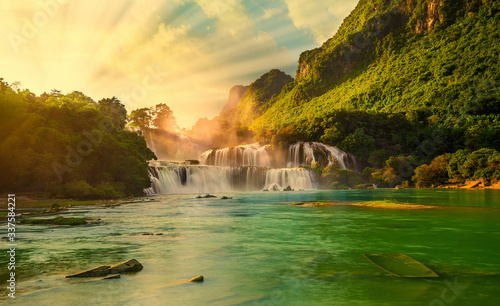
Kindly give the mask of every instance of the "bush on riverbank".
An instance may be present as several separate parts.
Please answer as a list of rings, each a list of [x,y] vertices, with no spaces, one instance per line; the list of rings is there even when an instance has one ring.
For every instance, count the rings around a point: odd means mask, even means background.
[[[436,157],[429,165],[424,164],[416,168],[413,179],[416,183],[416,187],[428,187],[440,185],[450,181],[463,183],[467,180],[500,180],[500,152],[493,149],[484,148],[471,152],[464,150],[460,150],[451,155],[446,154]]]

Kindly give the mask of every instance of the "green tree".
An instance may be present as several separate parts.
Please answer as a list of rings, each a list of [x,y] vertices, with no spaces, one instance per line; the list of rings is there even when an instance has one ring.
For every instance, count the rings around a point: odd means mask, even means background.
[[[98,103],[101,113],[111,118],[115,126],[119,129],[124,129],[126,124],[127,116],[127,112],[124,105],[117,98],[113,96],[112,98],[101,99]]]
[[[151,113],[151,109],[149,108],[142,108],[134,110],[133,110],[128,117],[129,125],[132,127],[137,128],[143,131],[151,127],[153,117]]]
[[[169,106],[164,103],[160,103],[150,109],[150,112],[152,116],[152,124],[155,128],[171,132],[175,132],[178,130],[178,126],[176,120],[177,119],[173,116],[173,112]]]

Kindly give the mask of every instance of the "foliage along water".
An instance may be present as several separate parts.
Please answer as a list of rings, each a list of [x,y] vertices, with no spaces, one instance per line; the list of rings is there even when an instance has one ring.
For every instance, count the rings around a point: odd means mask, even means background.
[[[500,191],[490,190],[465,191],[459,190],[380,190],[373,190],[233,193],[224,195],[234,196],[231,200],[211,199],[195,199],[193,195],[169,195],[153,197],[159,202],[148,201],[104,209],[73,208],[67,215],[102,219],[102,224],[79,227],[23,225],[19,227],[18,264],[17,274],[20,278],[15,305],[101,305],[235,305],[446,305],[450,302],[460,305],[494,305],[499,300],[500,264],[498,257],[500,250]],[[426,264],[442,277],[435,279],[417,279],[397,278],[379,269],[364,259],[362,253],[397,253],[404,253]],[[313,200],[338,200],[351,202],[383,199],[442,206],[459,206],[452,209],[420,210],[391,210],[343,206],[327,208],[306,208],[289,206],[291,202]],[[84,280],[65,279],[64,275],[99,265],[115,263],[134,257],[144,264],[144,270],[134,275],[125,275],[118,280],[88,282]],[[206,277],[204,284],[186,283],[181,281],[200,274]],[[163,233],[163,235],[146,236],[142,233]],[[7,266],[3,256],[0,265]]]

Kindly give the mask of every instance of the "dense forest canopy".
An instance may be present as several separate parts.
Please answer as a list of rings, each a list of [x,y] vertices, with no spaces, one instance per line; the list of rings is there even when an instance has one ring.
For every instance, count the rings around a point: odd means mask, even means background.
[[[0,150],[1,154],[0,167],[2,175],[0,186],[4,191],[47,191],[53,196],[77,198],[112,198],[143,194],[143,189],[150,186],[147,161],[155,157],[153,153],[146,145],[144,138],[135,132],[125,129],[127,113],[123,104],[116,98],[103,99],[97,102],[80,92],[73,92],[64,96],[57,90],[37,96],[27,90],[16,89],[0,78],[0,129],[1,137]]]

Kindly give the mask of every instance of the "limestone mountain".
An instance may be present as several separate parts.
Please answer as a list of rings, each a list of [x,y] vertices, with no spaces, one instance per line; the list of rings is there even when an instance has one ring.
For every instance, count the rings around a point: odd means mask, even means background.
[[[335,35],[318,48],[303,52],[300,56],[295,80],[276,69],[265,74],[248,87],[237,106],[224,111],[217,119],[249,136],[248,127],[256,136],[256,140],[284,146],[297,141],[321,141],[355,154],[361,162],[378,167],[390,156],[415,156],[415,166],[438,155],[463,149],[474,150],[482,148],[500,149],[500,69],[498,61],[500,57],[500,0],[360,0],[357,6],[345,20]]]
[[[228,102],[227,103],[224,107],[221,113],[223,114],[231,111],[237,106],[244,94],[248,88],[248,86],[238,85],[231,87],[229,94]]]
[[[275,99],[286,85],[293,83],[294,79],[292,77],[277,69],[273,69],[260,77],[247,87],[239,102],[234,108],[224,109],[219,117],[219,120],[225,120],[234,125],[237,122],[243,126],[249,126],[255,119],[259,117],[267,111]],[[234,86],[230,93],[230,101],[231,99]]]
[[[491,0],[468,0],[464,1],[446,0],[379,0],[375,1],[361,0],[355,9],[344,21],[337,33],[320,47],[301,54],[294,85],[286,87],[267,113],[252,123],[252,129],[257,132],[263,128],[281,129],[300,120],[328,117],[327,113],[335,109],[349,109],[391,112],[406,112],[434,108],[431,112],[465,113],[474,115],[500,112],[498,86],[500,79],[498,62],[500,45],[498,25],[500,2]]]

